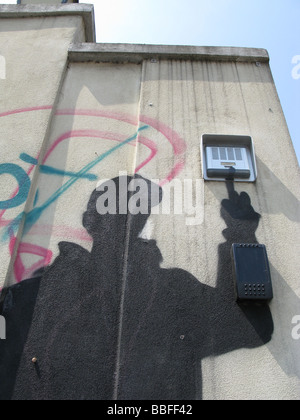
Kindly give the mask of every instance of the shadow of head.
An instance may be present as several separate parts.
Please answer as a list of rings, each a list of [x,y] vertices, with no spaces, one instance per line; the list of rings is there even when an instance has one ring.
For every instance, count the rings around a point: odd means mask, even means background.
[[[83,226],[95,241],[101,236],[115,234],[115,239],[124,235],[126,230],[130,228],[132,237],[138,237],[145,225],[151,213],[151,209],[159,204],[162,199],[162,189],[156,184],[138,175],[133,176],[125,176],[117,177],[111,180],[107,180],[100,184],[93,192],[88,203],[86,211],[83,216]]]

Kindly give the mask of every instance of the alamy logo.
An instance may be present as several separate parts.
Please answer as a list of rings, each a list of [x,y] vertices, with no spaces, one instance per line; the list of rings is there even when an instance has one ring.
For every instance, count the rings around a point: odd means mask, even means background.
[[[295,315],[292,320],[292,324],[296,326],[292,329],[292,338],[295,340],[299,340],[300,338],[300,315]]]
[[[97,185],[97,189],[99,196],[96,203],[96,207],[98,214],[103,215],[108,214],[112,215],[119,214],[128,214],[135,215],[140,214],[145,215],[149,214],[176,215],[186,215],[185,221],[187,226],[193,226],[202,224],[204,219],[204,184],[203,180],[197,179],[196,180],[188,179],[183,180],[175,179],[161,188],[157,179],[149,181],[139,176],[130,177],[130,182],[127,181],[128,177],[127,172],[120,172],[118,182],[114,180],[101,180]],[[161,200],[161,194],[163,194],[163,200]]]
[[[4,56],[0,55],[0,79],[5,80],[6,78],[6,61]]]
[[[296,64],[295,65],[292,70],[292,75],[293,79],[297,80],[300,79],[300,55],[295,55],[292,60],[292,64]]]
[[[5,340],[6,338],[6,321],[4,317],[2,316],[0,316],[0,340]]]

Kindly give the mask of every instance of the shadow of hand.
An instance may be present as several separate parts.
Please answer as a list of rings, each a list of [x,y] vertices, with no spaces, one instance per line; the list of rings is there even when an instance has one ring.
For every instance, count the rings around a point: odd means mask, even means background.
[[[254,209],[251,204],[251,200],[249,196],[245,191],[239,194],[234,190],[234,183],[231,181],[227,181],[226,184],[229,198],[221,201],[221,215],[225,222],[228,228],[223,231],[223,235],[228,241],[232,243],[236,242],[257,243],[255,235],[259,222],[261,216]]]

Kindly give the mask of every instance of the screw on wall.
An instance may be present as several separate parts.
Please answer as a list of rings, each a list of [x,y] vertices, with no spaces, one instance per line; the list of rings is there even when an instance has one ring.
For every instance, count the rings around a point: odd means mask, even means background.
[[[32,360],[31,360],[35,370],[36,374],[39,379],[41,379],[41,373],[40,368],[37,357],[33,357]]]

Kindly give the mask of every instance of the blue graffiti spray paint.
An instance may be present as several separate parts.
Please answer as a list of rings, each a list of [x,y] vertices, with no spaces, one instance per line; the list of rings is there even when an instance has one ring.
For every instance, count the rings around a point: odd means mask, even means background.
[[[78,174],[73,172],[60,170],[46,165],[40,165],[38,170],[42,173],[52,175],[64,176],[75,177],[79,177],[83,179],[89,179],[87,180],[93,181],[97,180],[97,176],[93,174],[84,174],[79,176]],[[38,166],[38,160],[25,153],[20,154],[20,159],[27,163]]]
[[[16,178],[19,185],[19,190],[16,196],[10,199],[4,201],[0,201],[0,209],[8,209],[20,206],[22,204],[26,201],[30,188],[31,184],[29,176],[26,173],[20,166],[10,163],[0,164],[0,175],[7,174],[11,175]]]
[[[109,150],[98,157],[83,168],[79,172],[75,174],[57,170],[57,169],[46,166],[49,174],[58,175],[68,175],[72,178],[69,180],[44,202],[41,206],[33,208],[30,212],[26,213],[23,212],[12,221],[7,228],[1,240],[9,240],[17,230],[25,214],[24,234],[26,234],[38,220],[46,209],[52,204],[75,183],[82,178],[90,178],[92,174],[88,174],[89,171],[106,158],[124,146],[135,140],[138,136],[139,132],[149,128],[147,124],[138,129],[136,133],[124,141]],[[37,160],[26,154],[21,154],[21,159],[31,164],[37,164]],[[21,168],[16,165],[15,166],[23,171],[28,178],[29,182],[29,186],[24,202],[26,200],[30,187],[30,181],[28,175]],[[43,166],[45,171],[45,165],[40,165]]]

